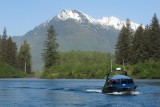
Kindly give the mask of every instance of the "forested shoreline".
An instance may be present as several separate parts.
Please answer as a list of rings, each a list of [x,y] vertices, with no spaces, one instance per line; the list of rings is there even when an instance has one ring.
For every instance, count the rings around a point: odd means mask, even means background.
[[[94,52],[88,51],[89,52],[83,51],[71,51],[69,52],[60,52],[60,57],[59,64],[56,65],[51,67],[52,68],[47,68],[44,70],[46,71],[41,74],[41,78],[56,79],[66,78],[71,79],[78,79],[76,78],[83,79],[104,79],[106,76],[111,70],[111,59],[113,60],[113,68],[112,68],[114,71],[117,67],[121,67],[123,70],[123,65],[119,64],[116,64],[115,61],[114,55],[113,55],[109,53],[98,52]],[[141,62],[133,65],[127,64],[125,66],[129,76],[139,79],[160,79],[160,71],[158,71],[160,68],[160,62],[151,61],[149,62]]]
[[[7,35],[7,31],[6,28],[4,28],[3,33],[4,34],[0,35],[0,78],[17,78],[24,77],[31,73],[31,60],[30,47],[26,40],[24,42],[21,46],[19,50],[18,49],[16,43],[14,42],[13,41],[11,37]]]

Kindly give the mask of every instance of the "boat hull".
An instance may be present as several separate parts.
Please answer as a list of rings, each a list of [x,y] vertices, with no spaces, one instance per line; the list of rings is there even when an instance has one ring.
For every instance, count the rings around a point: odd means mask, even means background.
[[[135,91],[135,90],[137,86],[135,85],[128,87],[118,87],[108,86],[104,86],[102,89],[102,93],[109,93],[118,92],[129,93]]]

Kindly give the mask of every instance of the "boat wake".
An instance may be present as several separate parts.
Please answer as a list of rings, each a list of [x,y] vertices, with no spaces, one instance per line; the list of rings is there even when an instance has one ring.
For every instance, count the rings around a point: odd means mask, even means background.
[[[141,93],[137,92],[131,91],[133,92],[119,92],[107,93],[105,94],[114,95],[139,95]]]
[[[131,92],[119,92],[107,93],[105,94],[112,95],[139,95],[141,93],[133,91]],[[88,89],[84,91],[87,91],[85,92],[98,93],[102,93],[102,90],[98,89]]]
[[[86,92],[91,92],[98,93],[102,93],[102,90],[98,89],[87,89]]]

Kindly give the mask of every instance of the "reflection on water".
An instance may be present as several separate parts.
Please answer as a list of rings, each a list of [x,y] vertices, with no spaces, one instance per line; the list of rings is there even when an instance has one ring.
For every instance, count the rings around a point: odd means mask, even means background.
[[[6,107],[30,107],[45,107],[68,107],[83,106],[90,107],[94,106],[121,107],[125,107],[123,106],[130,107],[158,107],[160,104],[160,80],[135,80],[135,82],[138,86],[136,91],[140,93],[134,96],[114,96],[101,93],[101,89],[103,86],[105,80],[88,80],[70,79],[66,80],[64,79],[56,80],[52,80],[30,79],[0,79],[0,105]]]

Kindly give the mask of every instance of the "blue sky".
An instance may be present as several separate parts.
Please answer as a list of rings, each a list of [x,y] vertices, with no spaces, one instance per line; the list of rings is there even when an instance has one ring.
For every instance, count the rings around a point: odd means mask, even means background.
[[[114,16],[122,20],[126,20],[128,18],[132,21],[137,23],[141,23],[145,25],[150,24],[154,13],[156,13],[158,18],[160,18],[160,0],[0,0],[0,34],[2,34],[3,33],[4,25],[7,29],[7,34],[11,36],[16,35],[18,36],[23,35],[34,28],[35,27],[49,19],[55,16],[63,10],[78,10],[91,16],[96,19],[97,19],[101,18],[105,16]]]

